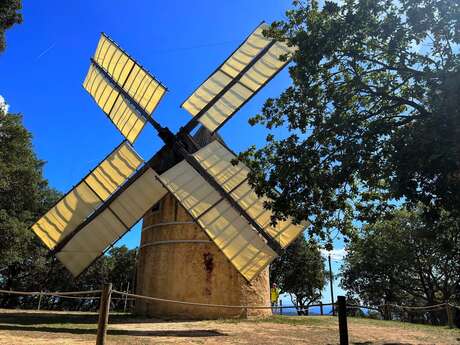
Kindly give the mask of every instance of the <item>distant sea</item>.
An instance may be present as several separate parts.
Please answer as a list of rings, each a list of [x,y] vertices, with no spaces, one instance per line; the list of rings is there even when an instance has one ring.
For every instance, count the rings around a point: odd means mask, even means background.
[[[298,315],[296,310],[295,307],[288,305],[283,305],[282,315],[296,316]],[[321,315],[320,311],[320,307],[313,307],[309,308],[309,316]],[[323,306],[323,315],[332,315],[332,308],[329,304],[328,306]],[[280,314],[280,310],[275,308],[273,310],[273,314],[279,315]],[[368,310],[366,309],[361,308],[361,311],[365,314],[363,315],[368,315]],[[287,307],[292,307],[290,308],[285,308]]]
[[[282,315],[293,315],[297,316],[297,312],[295,308],[295,307],[287,305],[283,305]],[[309,309],[309,315],[313,316],[314,315],[320,315],[320,307],[312,307],[310,308]],[[332,307],[330,306],[323,306],[323,311],[324,315],[332,315]],[[280,310],[275,308],[273,311],[273,314],[280,314]],[[291,308],[285,308],[287,307],[293,307]]]

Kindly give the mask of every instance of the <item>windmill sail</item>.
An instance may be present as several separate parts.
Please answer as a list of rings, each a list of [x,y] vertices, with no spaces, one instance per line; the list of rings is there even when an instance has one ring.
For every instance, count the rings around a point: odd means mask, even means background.
[[[232,207],[228,201],[221,197],[217,191],[188,163],[184,160],[161,175],[161,179],[170,192],[176,197],[181,204],[204,230],[210,238],[243,276],[250,281],[274,259],[277,255],[265,242],[255,229]]]
[[[257,196],[247,181],[247,177],[249,170],[241,161],[238,165],[234,165],[230,162],[237,157],[216,140],[212,142],[193,154],[200,164],[226,191],[249,215],[259,226],[284,248],[288,246],[308,225],[307,223],[293,224],[292,219],[277,222],[276,226],[271,225],[272,216],[272,212],[264,207],[264,202],[268,201],[268,198]]]
[[[268,27],[262,23],[245,41],[182,105],[195,117],[176,136],[150,116],[166,92],[166,88],[107,36],[102,34],[83,86],[127,140],[118,147],[40,219],[31,228],[73,275],[78,276],[141,219],[148,210],[170,191],[240,273],[249,281],[258,275],[279,253],[280,248],[284,248],[300,234],[307,224],[293,225],[290,219],[272,225],[272,212],[264,208],[265,198],[258,198],[247,182],[248,168],[242,164],[234,166],[230,162],[235,156],[217,140],[196,151],[198,146],[188,134],[199,121],[213,133],[217,130],[288,63],[279,59],[281,55],[291,54],[293,50],[283,43],[263,37],[263,30]],[[147,122],[151,122],[166,145],[145,164],[131,146]],[[167,154],[171,154],[172,159],[165,159]]]
[[[145,213],[165,195],[167,191],[157,179],[157,174],[150,168],[140,170],[141,173],[134,176],[118,191],[118,195],[112,200],[107,202],[101,208],[102,212],[94,213],[95,217],[91,217],[79,226],[78,231],[55,255],[74,276],[78,276],[90,265],[142,218]]]
[[[272,40],[263,35],[263,30],[269,27],[264,23],[259,26],[233,54],[181,105],[187,111],[212,132],[216,131],[228,120],[252,97],[286,65],[289,61],[281,61],[279,57],[293,53],[293,48],[288,47],[285,43]]]
[[[48,248],[53,249],[64,238],[69,234],[104,202],[143,162],[141,158],[127,142],[124,142],[115,149],[80,182],[69,192],[62,198],[43,216],[34,224],[31,228]]]
[[[267,244],[265,240],[235,208],[184,159],[159,176],[148,163],[138,171],[74,231],[74,236],[58,250],[56,255],[75,276],[79,274],[106,250],[107,246],[112,244],[135,224],[149,209],[169,192],[173,194],[179,202],[202,228],[235,267],[247,280],[251,280],[277,256],[276,252]],[[203,154],[203,149],[196,153]],[[232,171],[230,176],[235,176]],[[225,188],[229,185],[224,183]]]
[[[89,93],[117,128],[126,138],[130,143],[134,142],[146,123],[146,116],[150,116],[166,92],[166,88],[106,35],[102,34],[83,86]]]

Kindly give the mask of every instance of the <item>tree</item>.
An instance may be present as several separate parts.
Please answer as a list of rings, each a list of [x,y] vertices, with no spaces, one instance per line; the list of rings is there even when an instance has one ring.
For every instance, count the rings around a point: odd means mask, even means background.
[[[61,194],[49,187],[42,174],[44,162],[39,160],[33,151],[31,135],[23,125],[21,115],[7,113],[8,106],[3,101],[0,106],[0,289],[10,289],[24,291],[82,291],[99,289],[104,282],[114,282],[114,289],[125,290],[129,286],[133,288],[136,254],[138,249],[129,249],[125,246],[112,248],[108,253],[100,258],[83,273],[78,279],[74,279],[68,270],[55,258],[48,255],[48,250],[29,227],[58,200]],[[60,308],[84,310],[94,310],[99,304],[98,300],[53,298],[43,298],[42,307],[52,308],[57,304]],[[14,296],[0,295],[0,305],[30,307],[36,304],[36,298],[18,298]],[[121,308],[122,302],[114,306]]]
[[[108,280],[113,283],[113,288],[121,291],[125,291],[129,289],[131,293],[134,291],[135,286],[137,249],[128,249],[125,245],[120,247],[114,247],[109,251],[108,256],[110,271],[108,276]],[[124,301],[120,299],[121,300],[116,301],[114,307],[123,310]]]
[[[0,250],[0,286],[4,289],[22,289],[27,282],[35,283],[41,281],[42,274],[45,269],[45,251],[34,234],[28,228],[34,221],[52,205],[59,195],[56,191],[50,188],[42,176],[43,162],[37,159],[32,149],[31,134],[23,127],[21,115],[7,114],[1,112],[0,117]]]
[[[299,221],[308,218],[314,225],[310,231],[325,237],[325,229],[338,228],[348,235],[353,220],[372,221],[394,207],[396,199],[412,207],[422,202],[428,215],[438,219],[441,209],[454,212],[460,209],[460,97],[460,3],[452,0],[348,0],[338,3],[326,1],[321,8],[316,0],[309,2],[295,0],[293,9],[287,11],[287,21],[274,22],[266,34],[298,47],[289,70],[293,83],[277,98],[267,100],[261,113],[250,120],[251,124],[261,124],[274,131],[278,127],[288,128],[289,132],[285,137],[270,132],[263,147],[249,149],[238,157],[251,167],[250,181],[259,195],[267,195],[274,201],[267,204],[274,212],[276,218],[292,216]]]
[[[324,271],[324,261],[318,248],[317,245],[307,242],[304,236],[300,236],[289,246],[283,255],[277,258],[272,264],[270,268],[271,281],[277,284],[282,293],[288,293],[299,315],[308,311],[307,307],[311,304],[320,300],[322,291],[326,282]]]
[[[104,283],[112,282],[114,290],[125,291],[129,286],[131,293],[134,287],[135,267],[137,252],[137,248],[133,249],[129,249],[125,246],[111,248],[106,255],[102,256],[91,265],[76,279],[70,273],[57,259],[53,258],[49,259],[45,265],[46,273],[42,275],[42,279],[39,286],[31,284],[24,290],[39,290],[45,288],[49,291],[80,291],[99,290]],[[99,300],[47,298],[41,302],[44,308],[50,309],[55,308],[71,310],[96,310],[99,305]],[[118,299],[113,301],[112,309],[118,310],[122,310],[124,305],[124,300]]]
[[[5,31],[11,27],[15,24],[19,24],[22,23],[22,15],[18,11],[22,8],[21,4],[21,0],[2,0],[0,3],[0,52],[4,51],[6,46]]]
[[[121,291],[125,291],[128,287],[133,288],[135,277],[135,268],[137,253],[137,249],[129,249],[124,245],[120,247],[115,247],[110,250],[108,254],[109,263],[110,271],[108,278],[110,282],[113,282],[113,288]]]
[[[387,303],[393,303],[403,305],[432,305],[449,302],[458,304],[460,300],[460,219],[455,219],[443,211],[441,219],[434,224],[427,224],[420,212],[401,210],[394,211],[391,219],[381,221],[364,227],[359,237],[354,239],[348,246],[348,253],[343,264],[341,285],[353,296],[357,296],[365,303],[375,306]]]

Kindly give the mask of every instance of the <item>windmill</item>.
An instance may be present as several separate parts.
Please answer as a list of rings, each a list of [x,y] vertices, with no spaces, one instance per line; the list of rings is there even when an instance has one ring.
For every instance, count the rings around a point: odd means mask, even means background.
[[[270,210],[264,209],[265,198],[258,197],[247,182],[248,168],[243,164],[234,165],[230,162],[237,156],[220,140],[208,141],[204,146],[191,133],[200,125],[213,135],[247,102],[280,71],[288,64],[289,60],[279,58],[293,53],[293,49],[282,42],[266,38],[262,33],[268,26],[262,22],[231,55],[228,59],[211,74],[182,105],[193,117],[175,134],[154,119],[152,114],[166,92],[166,88],[103,32],[98,44],[83,85],[101,109],[126,139],[111,152],[74,187],[31,227],[41,240],[76,278],[101,256],[166,195],[172,195],[194,222],[202,230],[247,282],[253,281],[303,230],[307,224],[293,224],[290,218],[272,225]],[[146,162],[136,153],[132,145],[147,122],[155,128],[165,145]]]

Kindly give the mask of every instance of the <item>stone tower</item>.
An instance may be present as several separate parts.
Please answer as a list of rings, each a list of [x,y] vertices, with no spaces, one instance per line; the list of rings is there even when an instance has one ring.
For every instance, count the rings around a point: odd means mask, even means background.
[[[217,247],[209,239],[203,230],[197,225],[186,211],[175,199],[172,194],[168,194],[144,216],[141,240],[137,264],[137,276],[136,293],[159,298],[200,303],[234,305],[270,305],[268,267],[249,284]],[[249,309],[191,306],[162,302],[139,300],[135,302],[137,314],[156,317],[194,319],[243,318],[250,316],[264,316],[271,315],[270,309]],[[201,147],[218,137],[211,136],[207,130],[201,128],[194,136]]]

